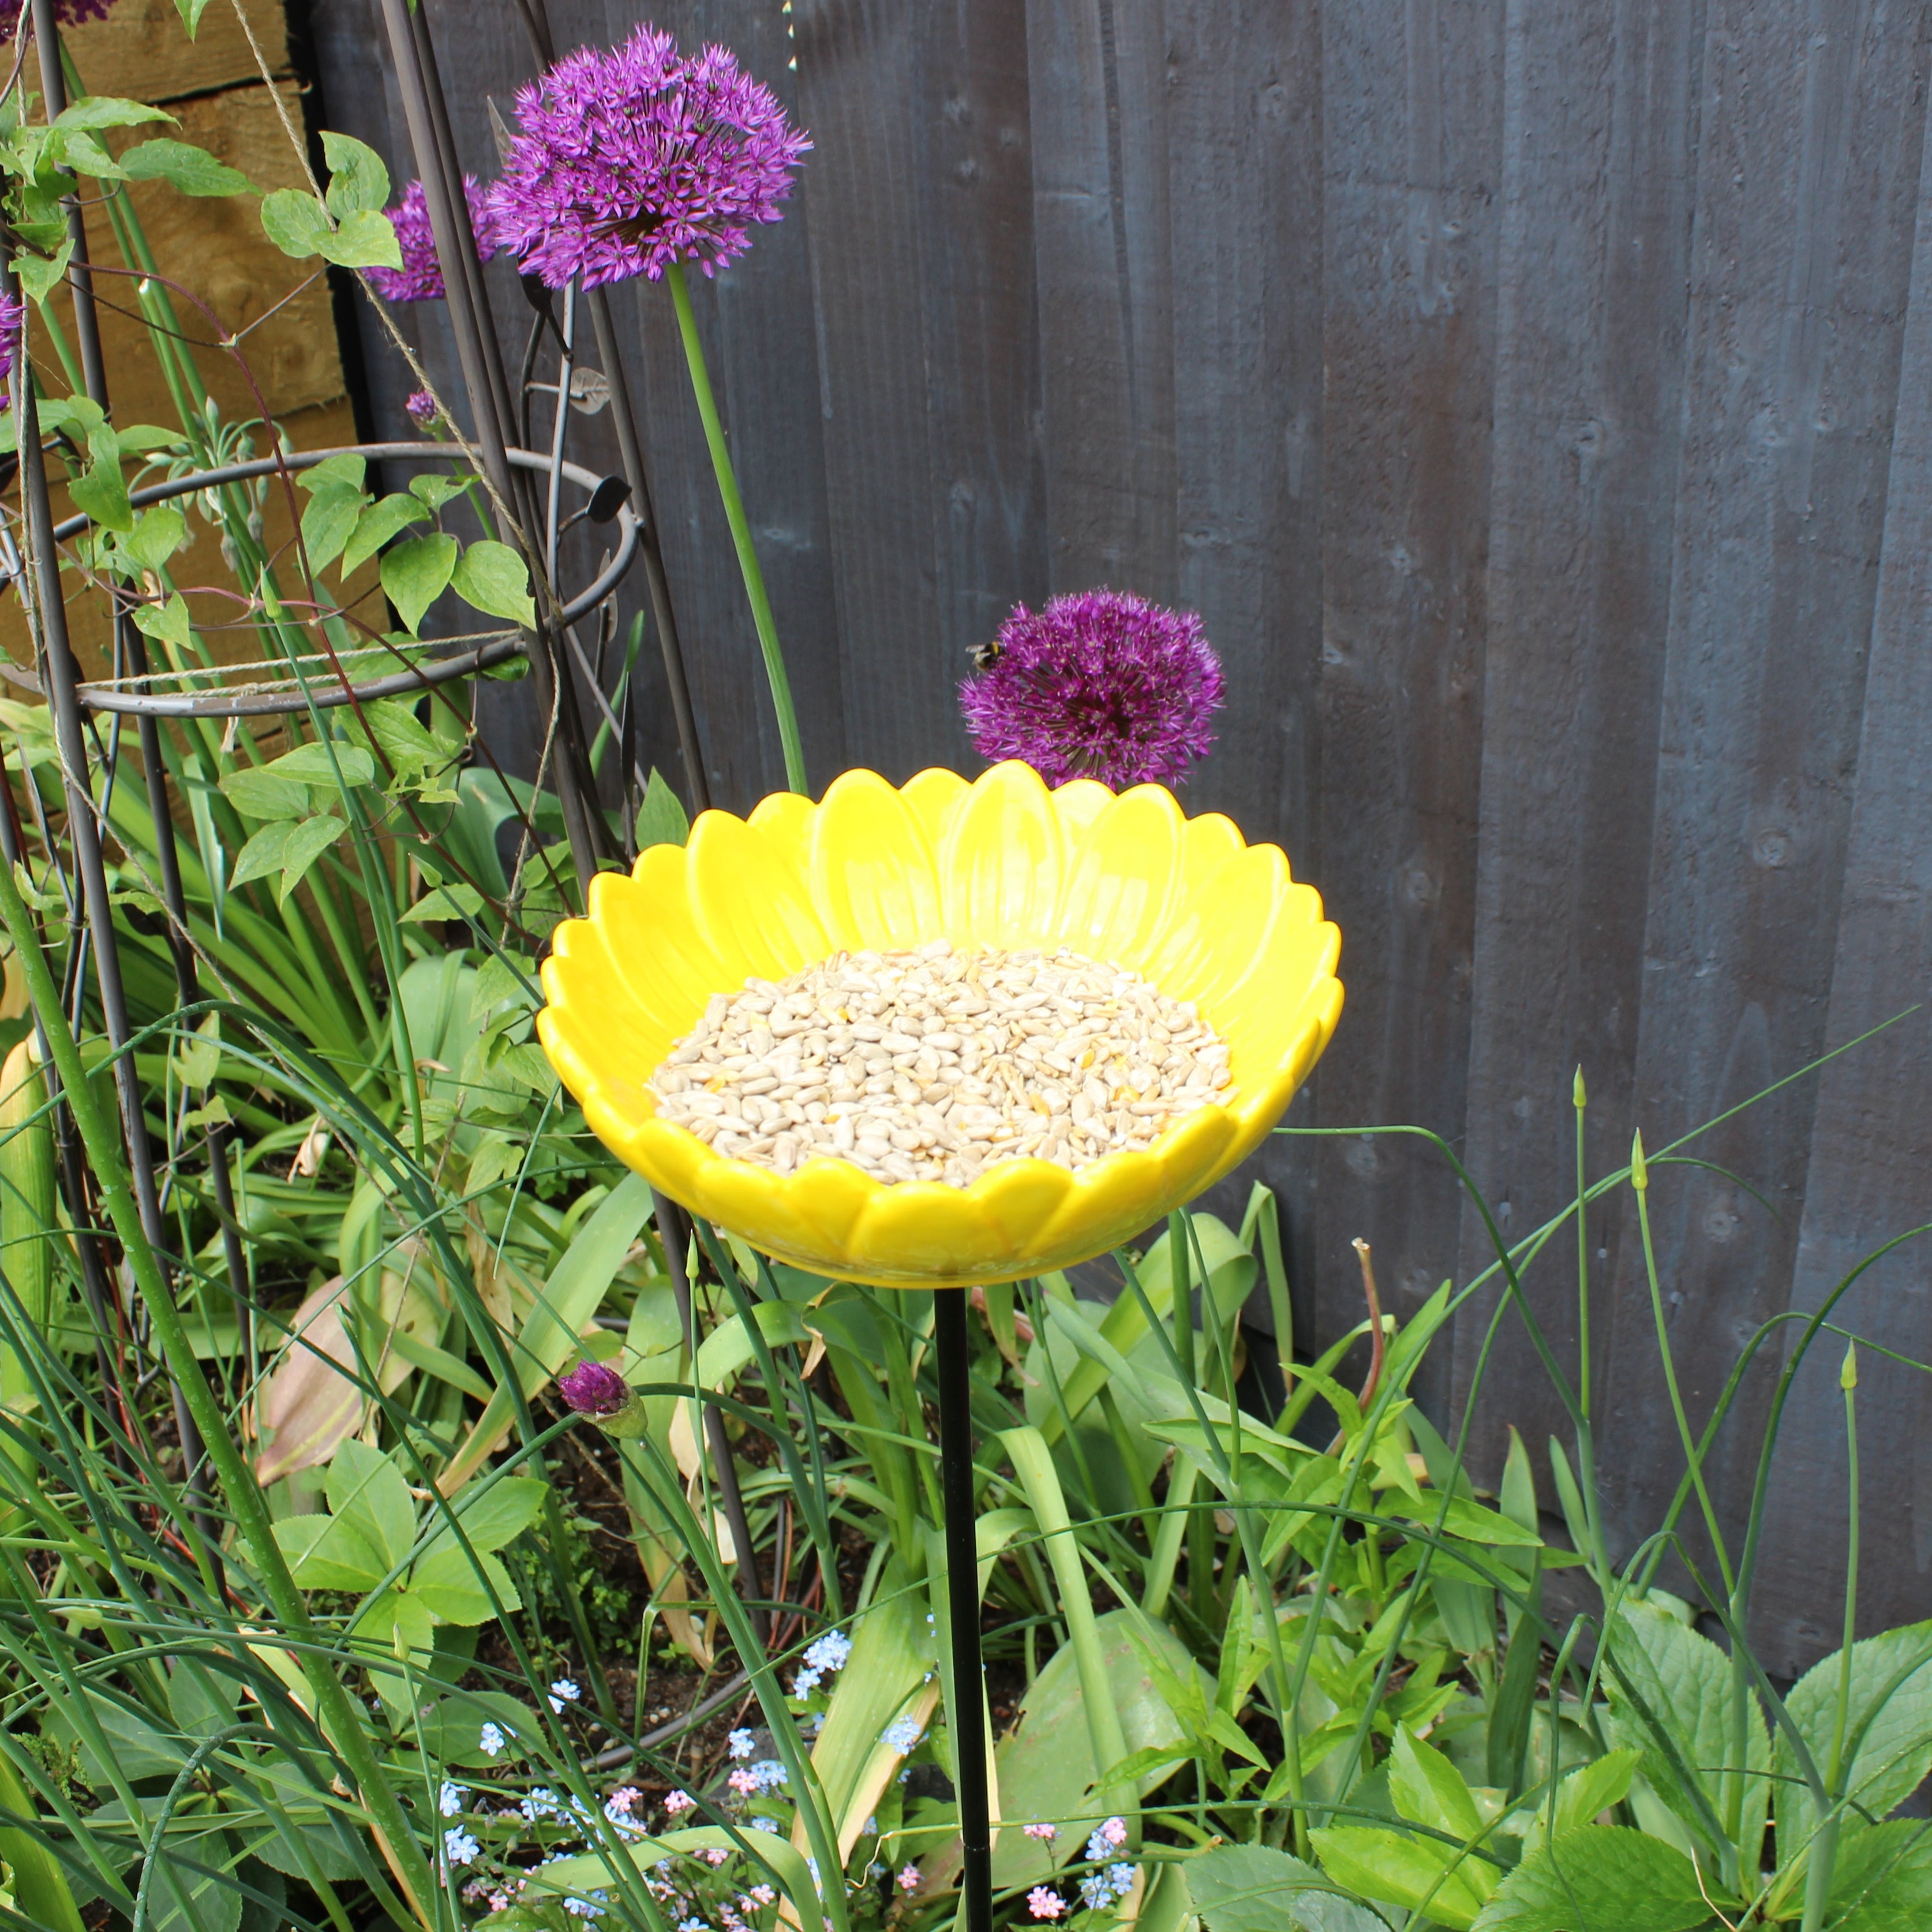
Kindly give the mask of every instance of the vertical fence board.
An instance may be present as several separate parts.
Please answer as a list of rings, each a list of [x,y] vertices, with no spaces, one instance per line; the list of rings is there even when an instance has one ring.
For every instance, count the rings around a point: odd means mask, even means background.
[[[1932,712],[1932,149],[1922,162],[1910,302],[1891,458],[1886,520],[1826,1038],[1837,1047],[1924,1001],[1932,945],[1932,778],[1926,757],[1926,722]],[[1923,1009],[1826,1068],[1820,1086],[1792,1298],[1793,1309],[1812,1315],[1885,1238],[1932,1221],[1932,1136],[1924,1098],[1932,1088],[1932,1024]],[[1772,1490],[1767,1541],[1772,1551],[1805,1550],[1805,1564],[1772,1562],[1754,1605],[1754,1634],[1772,1670],[1792,1672],[1839,1641],[1829,1580],[1844,1562],[1847,1491],[1838,1371],[1844,1344],[1825,1334],[1795,1383]],[[1932,1546],[1932,1378],[1864,1351],[1858,1398],[1868,1530],[1859,1585],[1862,1635],[1924,1616]],[[1922,1238],[1872,1268],[1833,1310],[1833,1320],[1922,1360],[1932,1299]],[[1798,1331],[1794,1324],[1776,1356],[1789,1359]]]
[[[1544,1224],[1574,1196],[1572,1066],[1586,1070],[1594,1168],[1620,1160],[1629,1140],[1660,692],[1669,601],[1702,8],[1672,0],[1595,0],[1592,4],[1512,6],[1507,65],[1502,227],[1474,1024],[1466,1156],[1511,1240]],[[1506,1316],[1486,1378],[1492,1393],[1477,1448],[1486,1462],[1499,1454],[1505,1420],[1538,1447],[1564,1417],[1519,1318]],[[1528,1283],[1534,1314],[1569,1376],[1577,1365],[1574,1236],[1567,1233]],[[1593,1269],[1600,1286],[1610,1271],[1620,1220],[1606,1209],[1590,1216]],[[1492,1264],[1494,1246],[1478,1214],[1463,1212],[1463,1277]],[[1457,1395],[1468,1392],[1486,1325],[1468,1318],[1457,1332]]]
[[[1323,262],[1328,434],[1324,440],[1321,886],[1345,938],[1349,1015],[1318,1076],[1318,1117],[1326,1126],[1402,1121],[1457,1136],[1464,1120],[1484,640],[1502,12],[1499,0],[1382,0],[1324,14],[1324,121],[1327,178]],[[1459,1202],[1446,1166],[1420,1142],[1385,1136],[1323,1144],[1319,1243],[1331,1268],[1358,1234],[1375,1244],[1384,1296],[1405,1316],[1455,1267]],[[1359,1293],[1345,1273],[1324,1276],[1341,1299],[1321,1311],[1324,1325],[1360,1317]],[[1440,1382],[1447,1358],[1438,1354],[1426,1372]]]
[[[1638,1072],[1638,1120],[1653,1150],[1765,1088],[1822,1048],[1884,509],[1920,160],[1919,80],[1924,10],[1868,4],[1762,10],[1715,1],[1710,8],[1675,582],[1664,692]],[[1751,1330],[1786,1302],[1816,1084],[1800,1081],[1700,1140],[1694,1151],[1756,1187],[1771,1213],[1720,1172],[1660,1168],[1652,1192],[1660,1289],[1688,1408],[1701,1423]],[[1654,1524],[1682,1469],[1678,1457],[1642,1451],[1671,1432],[1640,1252],[1625,1238],[1607,1372],[1615,1394],[1604,1442],[1614,1520],[1627,1538]],[[1754,1376],[1712,1460],[1734,1534],[1751,1478],[1767,1380]]]

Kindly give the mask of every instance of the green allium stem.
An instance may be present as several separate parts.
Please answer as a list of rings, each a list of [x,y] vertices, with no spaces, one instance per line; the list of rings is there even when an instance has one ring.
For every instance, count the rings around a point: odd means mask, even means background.
[[[674,263],[666,270],[689,371],[694,396],[702,420],[720,495],[738,558],[762,653],[779,728],[788,789],[802,795],[807,792],[807,778],[796,712],[770,603],[709,376],[687,282],[680,263]]]

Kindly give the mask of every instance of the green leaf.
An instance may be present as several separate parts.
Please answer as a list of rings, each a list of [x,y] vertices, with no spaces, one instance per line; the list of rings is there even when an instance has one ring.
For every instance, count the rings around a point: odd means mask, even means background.
[[[1526,1858],[1504,1881],[1476,1922],[1477,1932],[1688,1932],[1714,1922],[1714,1915],[1700,1887],[1697,1870],[1682,1852],[1663,1840],[1626,1827],[1594,1827],[1567,1833]]]
[[[82,129],[55,131],[48,140],[44,157],[50,162],[63,164],[76,172],[95,178],[113,180],[124,178],[124,172],[94,134]]]
[[[345,452],[328,458],[298,474],[296,481],[300,488],[313,492],[338,483],[346,483],[360,492],[365,485],[367,460],[358,454]]]
[[[302,514],[301,526],[303,548],[309,568],[320,571],[340,556],[368,501],[358,482],[330,482],[315,490]]]
[[[1444,1755],[1430,1745],[1418,1742],[1406,1726],[1396,1730],[1389,1763],[1390,1794],[1397,1810],[1405,1819],[1469,1842],[1481,1833],[1484,1822],[1462,1774]]]
[[[352,789],[374,784],[375,775],[374,761],[368,751],[359,746],[336,740],[326,746],[317,742],[302,746],[272,761],[265,770],[278,777],[326,788],[332,794],[344,786]]]
[[[467,485],[464,479],[432,473],[423,473],[412,478],[408,486],[411,493],[418,497],[432,512],[440,509],[443,505],[463,493]]]
[[[363,1645],[392,1660],[398,1634],[410,1650],[421,1655],[430,1652],[434,1643],[434,1620],[430,1608],[414,1592],[392,1587],[364,1606],[352,1627],[352,1634]],[[393,1676],[386,1676],[379,1681],[380,1687],[389,1691],[398,1688]]]
[[[75,506],[99,526],[120,533],[132,533],[134,518],[122,471],[118,437],[104,419],[89,426],[87,431],[88,462],[82,474],[70,480],[69,495]]]
[[[176,6],[190,39],[194,40],[196,35],[200,20],[208,0],[176,0]]]
[[[535,1522],[542,1512],[547,1485],[535,1478],[502,1478],[485,1489],[479,1486],[458,1492],[453,1504],[464,1534],[473,1547],[490,1552],[502,1549]],[[430,1537],[425,1555],[448,1546],[457,1547],[454,1530],[446,1521]]]
[[[1832,1932],[1923,1932],[1932,1922],[1932,1827],[1919,1820],[1898,1820],[1848,1833],[1842,1840],[1832,1893]]]
[[[1898,1628],[1854,1645],[1846,1736],[1850,1760],[1843,1778],[1850,1804],[1880,1820],[1896,1808],[1932,1771],[1932,1622]],[[1835,1720],[1842,1652],[1834,1652],[1802,1678],[1786,1700],[1787,1713],[1805,1741],[1822,1774],[1826,1773]],[[1774,1769],[1790,1781],[1777,1784],[1779,1842],[1802,1844],[1811,1831],[1812,1801],[1798,1778],[1798,1760],[1782,1730],[1776,1735]]]
[[[144,603],[135,606],[132,613],[136,626],[144,634],[172,646],[176,652],[184,655],[190,647],[191,634],[190,615],[184,598],[178,592],[171,593],[164,604]]]
[[[494,1555],[479,1552],[474,1560],[454,1543],[436,1550],[418,1561],[412,1573],[411,1592],[440,1622],[472,1626],[496,1616],[500,1604],[504,1612],[520,1608],[520,1599],[505,1568]],[[496,1594],[495,1604],[478,1573],[479,1568]]]
[[[364,510],[343,553],[340,572],[345,580],[370,556],[410,524],[427,520],[429,513],[418,500],[406,493],[391,493]]]
[[[285,1518],[273,1525],[276,1542],[290,1562],[296,1584],[304,1588],[332,1588],[364,1592],[377,1584],[388,1568],[359,1525],[344,1522],[334,1515],[317,1514]]]
[[[1730,1724],[1730,1663],[1721,1649],[1654,1603],[1626,1601],[1620,1608],[1610,1646],[1611,1669],[1606,1675],[1616,1743],[1642,1749],[1642,1773],[1664,1804],[1714,1849],[1724,1798],[1722,1768],[1733,1762]],[[1769,1768],[1770,1750],[1762,1719],[1750,1714],[1747,1762],[1754,1771]],[[1762,1807],[1766,1796],[1762,1780],[1754,1780],[1747,1801]]]
[[[418,634],[423,616],[448,585],[459,550],[455,538],[438,532],[399,542],[383,554],[380,571],[382,587],[412,636]]]
[[[424,922],[452,920],[482,914],[484,902],[477,890],[460,882],[452,882],[436,886],[401,915],[402,922]]]
[[[151,508],[139,515],[132,532],[116,545],[117,556],[128,559],[142,570],[158,571],[188,540],[187,524],[181,510],[165,503]]]
[[[110,96],[90,95],[68,106],[52,124],[55,132],[76,130],[98,130],[158,122],[171,122],[176,118],[163,110],[148,104]]]
[[[344,821],[328,814],[298,822],[290,829],[284,850],[282,876],[278,887],[278,903],[284,903],[318,858],[348,830]]]
[[[23,249],[14,256],[12,266],[24,293],[36,302],[44,302],[66,275],[72,252],[71,241],[64,241],[50,257]]]
[[[651,770],[646,791],[638,811],[634,840],[640,851],[655,844],[685,844],[689,836],[689,821],[680,801],[655,767]]]
[[[278,189],[264,196],[260,210],[260,222],[268,239],[286,255],[301,260],[320,254],[324,243],[331,238],[330,223],[322,203],[311,194],[294,189]]]
[[[1613,1750],[1564,1778],[1558,1785],[1554,1837],[1592,1823],[1600,1813],[1622,1802],[1628,1792],[1642,1754],[1632,1749]]]
[[[387,167],[374,150],[352,136],[326,129],[320,134],[326,163],[332,175],[326,196],[328,211],[340,218],[359,211],[381,210],[388,199],[391,184]]]
[[[528,571],[522,559],[511,546],[488,538],[472,544],[464,551],[450,580],[458,595],[478,610],[529,627],[534,623],[535,604],[530,591]]]
[[[1457,1496],[1430,1494],[1419,1508],[1405,1503],[1394,1506],[1390,1512],[1433,1527],[1441,1514],[1444,1533],[1476,1544],[1507,1548],[1540,1546],[1541,1539],[1534,1530],[1524,1528],[1508,1517]]]
[[[1231,1843],[1186,1860],[1178,1869],[1184,1874],[1191,1902],[1208,1932],[1282,1932],[1285,1923],[1301,1932],[1388,1932],[1384,1922],[1366,1906],[1335,1894],[1322,1875],[1297,1857],[1259,1844]]]
[[[328,1466],[326,1489],[330,1507],[335,1516],[361,1532],[382,1562],[382,1573],[405,1559],[415,1541],[416,1508],[404,1479],[391,1459],[352,1436],[339,1444]]]
[[[219,1069],[221,1054],[219,1012],[210,1012],[205,1016],[195,1028],[195,1044],[179,1049],[177,1056],[178,1070],[184,1084],[195,1090],[204,1090],[213,1079]]]
[[[1475,1856],[1462,1856],[1448,1846],[1378,1827],[1340,1826],[1314,1831],[1310,1834],[1330,1880],[1342,1888],[1414,1912],[1426,1900],[1428,1922],[1452,1928],[1452,1932],[1469,1932],[1494,1881],[1494,1870]]]
[[[169,137],[146,140],[128,150],[121,158],[121,166],[128,177],[139,180],[164,180],[185,194],[198,197],[216,197],[256,190],[246,175],[224,163],[200,147]]]
[[[377,267],[401,268],[400,244],[394,227],[385,214],[376,211],[358,210],[344,217],[338,228],[320,244],[319,250],[328,261],[350,268]]]
[[[223,778],[219,788],[245,817],[269,821],[297,819],[309,812],[309,791],[304,782],[276,775],[266,769],[244,766]],[[280,868],[280,846],[266,848],[248,877],[260,877]],[[277,855],[272,862],[267,855],[272,848]]]

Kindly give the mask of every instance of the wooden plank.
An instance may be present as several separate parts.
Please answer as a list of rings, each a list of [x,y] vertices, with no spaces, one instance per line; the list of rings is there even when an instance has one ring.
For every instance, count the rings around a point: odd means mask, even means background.
[[[1639,1120],[1654,1148],[1796,1070],[1822,1047],[1858,743],[1920,171],[1926,8],[1871,4],[1768,9],[1712,0],[1708,11],[1675,575],[1663,707],[1637,1076]],[[1652,1191],[1658,1268],[1686,1405],[1701,1419],[1752,1329],[1787,1303],[1816,1086],[1802,1082],[1700,1141],[1695,1151],[1759,1189],[1777,1218],[1720,1173],[1663,1170]],[[1613,1526],[1626,1540],[1652,1528],[1678,1476],[1640,1258],[1625,1234],[1605,1376],[1610,1396],[1603,1441]],[[1718,1446],[1711,1474],[1734,1528],[1748,1497],[1768,1377],[1758,1376]]]
[[[1932,712],[1932,143],[1924,154],[1898,404],[1887,482],[1885,530],[1826,1030],[1829,1044],[1840,1045],[1924,1000],[1932,947],[1932,778],[1925,758],[1926,722]],[[1809,1314],[1882,1242],[1932,1220],[1932,1135],[1924,1099],[1932,1083],[1932,1021],[1923,1010],[1831,1065],[1820,1083],[1791,1301]],[[1754,1633],[1768,1669],[1792,1674],[1838,1644],[1835,1592],[1844,1563],[1848,1495],[1838,1372],[1844,1344],[1825,1335],[1795,1384],[1771,1495],[1763,1585],[1754,1604]],[[1867,1532],[1859,1582],[1862,1635],[1932,1615],[1932,1407],[1926,1375],[1862,1351],[1857,1400]],[[1928,1258],[1922,1238],[1873,1267],[1834,1311],[1840,1325],[1922,1361],[1928,1324]]]
[[[1164,37],[1160,9],[1111,0],[1036,0],[1028,8],[1028,47],[1034,152],[1036,259],[1053,590],[1060,592],[1106,584],[1171,602],[1177,586],[1173,304]]]
[[[1592,1168],[1620,1163],[1629,1149],[1660,692],[1670,584],[1703,10],[1676,0],[1583,0],[1562,7],[1512,7],[1505,63],[1496,390],[1467,1162],[1510,1238],[1520,1238],[1574,1198],[1573,1066],[1586,1072]],[[1475,1451],[1484,1468],[1498,1467],[1511,1422],[1536,1446],[1568,1427],[1520,1322],[1508,1316],[1491,1359]],[[1532,1277],[1536,1315],[1573,1379],[1577,1361],[1574,1236],[1566,1236]],[[1456,1408],[1467,1400],[1497,1296],[1489,1295],[1461,1318],[1454,1346]],[[1598,1301],[1612,1276],[1622,1216],[1606,1209],[1592,1220]],[[1461,1248],[1464,1280],[1494,1261],[1493,1245],[1474,1209],[1464,1209]]]
[[[1215,748],[1186,790],[1187,808],[1227,812],[1251,838],[1281,843],[1298,876],[1324,883],[1318,845],[1322,482],[1322,122],[1320,11],[1314,0],[1230,15],[1210,0],[1170,0],[1167,19],[1169,184],[1172,266],[1178,602],[1198,611],[1228,670],[1229,696]],[[1316,1158],[1311,1143],[1275,1138],[1216,1195],[1215,1205],[1238,1226],[1251,1180],[1262,1177],[1278,1190],[1298,1292],[1312,1282]],[[1301,1323],[1314,1322],[1312,1293],[1302,1292]]]
[[[89,92],[156,103],[169,103],[242,84],[260,82],[260,69],[231,0],[218,0],[206,8],[195,38],[189,38],[174,0],[116,0],[110,14],[63,29],[63,39]],[[244,0],[249,28],[272,74],[280,78],[291,73],[288,25],[284,0]]]
[[[1321,880],[1342,934],[1349,1011],[1318,1076],[1317,1112],[1324,1126],[1412,1122],[1454,1138],[1464,1128],[1484,645],[1503,9],[1497,0],[1376,0],[1324,12],[1325,362]],[[1454,1268],[1460,1201],[1441,1159],[1410,1140],[1323,1142],[1318,1304],[1324,1333],[1360,1318],[1351,1238],[1374,1243],[1386,1304],[1405,1315]]]

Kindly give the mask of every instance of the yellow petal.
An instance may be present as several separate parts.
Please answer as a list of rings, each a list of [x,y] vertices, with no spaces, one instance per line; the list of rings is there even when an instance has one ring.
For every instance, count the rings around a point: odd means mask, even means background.
[[[1191,897],[1202,891],[1222,868],[1247,848],[1238,828],[1223,814],[1210,813],[1186,820],[1183,832],[1183,891]]]
[[[860,772],[845,774],[830,788],[812,828],[808,864],[812,892],[834,945],[850,950],[916,950],[931,941],[940,929],[940,904],[935,859],[925,830],[902,794],[874,774]]]
[[[1084,778],[1070,781],[1054,790],[1052,795],[1054,805],[1070,838],[1092,824],[1113,802],[1114,795],[1107,787],[1095,781]]]
[[[836,1276],[845,1273],[854,1231],[866,1204],[880,1185],[850,1162],[822,1156],[808,1161],[791,1181],[801,1246],[811,1246],[823,1259],[802,1264]]]
[[[1286,860],[1278,848],[1265,844],[1247,848],[1222,867],[1205,890],[1191,897],[1168,934],[1153,948],[1146,974],[1154,983],[1176,998],[1195,1001],[1217,1031],[1222,1027],[1216,1000],[1244,979],[1275,927],[1288,882]]]
[[[1150,1151],[1130,1151],[1110,1154],[1076,1174],[1066,1202],[1041,1236],[1041,1246],[1049,1252],[1065,1253],[1067,1258],[1053,1264],[1066,1267],[1110,1250],[1146,1230],[1175,1203],[1164,1199],[1161,1164]]]
[[[826,956],[833,950],[814,910],[800,868],[746,823],[718,811],[700,814],[687,849],[692,900],[699,928],[724,961],[727,972],[737,969],[728,986],[734,990],[748,976],[780,978]]]
[[[641,854],[628,880],[606,872],[593,881],[591,890],[592,922],[567,921],[556,928],[554,944],[561,953],[570,950],[579,927],[591,922],[606,927],[610,953],[624,964],[626,981],[640,1003],[675,1039],[690,1030],[715,992],[739,990],[747,969],[730,968],[699,928],[691,902],[688,856],[682,848],[662,844]]]
[[[1016,949],[1040,946],[1051,937],[1064,868],[1064,853],[1059,820],[1039,774],[1023,764],[1012,760],[994,767],[977,781],[950,815],[940,850],[947,936],[957,945]]]
[[[936,851],[951,814],[970,789],[966,781],[954,772],[940,768],[929,768],[915,775],[903,788],[902,795],[908,807],[918,818]]]
[[[768,795],[751,812],[747,822],[794,862],[802,867],[812,823],[818,809],[809,800],[796,793],[786,792]]]
[[[1158,786],[1144,785],[1106,800],[1102,809],[1072,840],[1067,880],[1055,935],[1062,943],[1094,958],[1138,971],[1168,925],[1178,887],[1181,855],[1182,819],[1172,795]],[[1063,800],[1069,786],[1054,796]]]
[[[998,1278],[1015,1258],[1004,1234],[964,1190],[939,1183],[917,1182],[878,1187],[867,1203],[853,1232],[848,1256],[853,1279],[882,1286],[910,1286],[935,1282],[970,1284]]]
[[[1076,1183],[1072,1174],[1055,1163],[1036,1159],[1013,1159],[998,1163],[968,1190],[974,1201],[1002,1237],[1010,1256],[1023,1259],[1040,1254],[1041,1233],[1066,1204]]]

